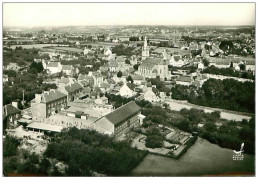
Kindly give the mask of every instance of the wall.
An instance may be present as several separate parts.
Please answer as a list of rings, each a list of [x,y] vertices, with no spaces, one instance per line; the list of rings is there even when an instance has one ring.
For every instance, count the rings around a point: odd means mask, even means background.
[[[40,103],[31,103],[31,110],[33,118],[46,118],[46,104]]]
[[[98,132],[110,135],[114,133],[114,125],[104,117],[102,117],[102,118],[95,122],[94,125],[95,128]]]

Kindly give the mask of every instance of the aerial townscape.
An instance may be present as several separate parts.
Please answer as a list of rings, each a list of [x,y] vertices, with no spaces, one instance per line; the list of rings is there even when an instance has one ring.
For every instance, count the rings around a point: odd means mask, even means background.
[[[229,174],[254,175],[255,133],[255,26],[217,26],[183,25],[140,25],[66,26],[26,27],[3,27],[3,172],[3,176],[192,176]],[[233,150],[238,151],[244,142],[244,160],[232,163]]]

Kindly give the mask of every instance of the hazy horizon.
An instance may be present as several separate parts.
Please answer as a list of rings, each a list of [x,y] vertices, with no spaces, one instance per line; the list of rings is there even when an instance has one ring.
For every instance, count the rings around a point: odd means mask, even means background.
[[[3,27],[7,28],[10,27],[65,27],[73,26],[155,26],[212,26],[255,26],[255,3],[3,3]]]

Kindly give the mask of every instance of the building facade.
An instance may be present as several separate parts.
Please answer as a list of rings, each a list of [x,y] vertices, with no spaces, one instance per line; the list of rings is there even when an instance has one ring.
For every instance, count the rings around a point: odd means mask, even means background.
[[[21,110],[18,109],[18,103],[16,102],[12,102],[12,104],[5,105],[3,109],[3,127],[7,129],[12,129],[18,126],[17,122],[21,117]]]
[[[60,88],[59,89],[61,92],[67,95],[67,101],[70,102],[74,101],[75,99],[79,98],[79,96],[83,90],[83,87],[78,83],[72,83],[74,84],[70,84]]]
[[[47,118],[52,115],[61,111],[67,108],[67,95],[59,91],[55,90],[51,90],[40,94],[35,94],[35,100],[34,98],[31,102],[31,107],[32,117],[35,118]]]
[[[146,58],[146,59],[141,62],[143,63],[139,66],[138,70],[138,74],[141,75],[145,78],[155,78],[158,76],[162,79],[164,80],[165,78],[169,79],[171,76],[171,75],[168,69],[168,61],[160,58]]]

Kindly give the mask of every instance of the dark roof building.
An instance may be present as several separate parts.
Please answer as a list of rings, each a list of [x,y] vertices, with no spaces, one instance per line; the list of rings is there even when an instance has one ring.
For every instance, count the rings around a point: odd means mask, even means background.
[[[4,117],[16,114],[20,114],[21,112],[21,110],[20,110],[14,106],[10,104],[4,106],[4,110],[3,113]]]
[[[71,93],[78,90],[82,89],[82,86],[80,84],[76,83],[73,84],[65,86],[65,90],[69,93]]]
[[[40,103],[46,103],[50,102],[66,97],[66,94],[63,93],[57,90],[52,90],[45,92],[41,94],[35,94],[35,97],[37,97],[30,102],[36,102],[36,98],[37,98],[37,102]]]
[[[112,135],[119,136],[129,130],[130,128],[138,126],[140,123],[138,117],[141,111],[141,107],[137,105],[134,101],[132,101],[122,106],[110,113],[100,118],[96,121],[95,122],[95,126],[96,130],[103,133]]]

